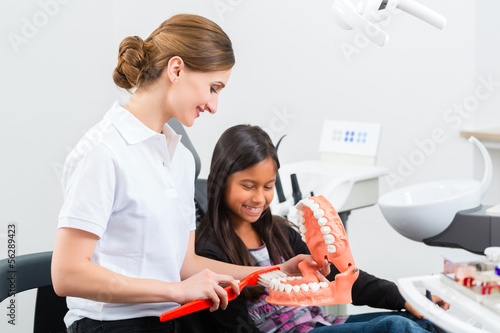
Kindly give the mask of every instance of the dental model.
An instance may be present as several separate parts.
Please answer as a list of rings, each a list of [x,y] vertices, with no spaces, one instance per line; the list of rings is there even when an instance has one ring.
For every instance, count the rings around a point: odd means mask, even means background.
[[[299,228],[302,238],[306,243],[315,261],[320,264],[326,259],[335,265],[340,272],[332,282],[320,282],[315,274],[316,268],[303,261],[299,265],[302,277],[290,277],[273,279],[269,286],[269,296],[265,299],[269,303],[279,305],[292,306],[342,304],[352,303],[351,292],[352,286],[359,274],[359,269],[355,266],[345,231],[341,220],[331,203],[321,195],[301,200],[297,205]]]

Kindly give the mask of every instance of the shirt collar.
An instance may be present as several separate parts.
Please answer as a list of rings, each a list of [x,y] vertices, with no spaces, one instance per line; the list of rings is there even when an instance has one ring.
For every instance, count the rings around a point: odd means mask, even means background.
[[[131,113],[116,102],[110,110],[106,114],[104,118],[111,122],[117,129],[126,142],[133,145],[155,136],[165,136],[167,144],[167,148],[171,159],[172,160],[177,146],[181,139],[181,135],[179,135],[166,123],[163,127],[162,134],[155,132],[144,124]]]
[[[116,102],[110,110],[106,114],[104,118],[110,121],[117,129],[121,135],[125,140],[129,144],[136,144],[152,137],[159,134],[152,130],[145,125],[138,119],[127,110],[121,106]]]

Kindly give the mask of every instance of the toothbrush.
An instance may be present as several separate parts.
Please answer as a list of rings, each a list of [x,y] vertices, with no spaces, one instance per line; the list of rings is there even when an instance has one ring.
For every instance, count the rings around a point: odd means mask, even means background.
[[[279,266],[272,266],[252,273],[239,282],[239,288],[240,290],[247,285],[254,285],[259,284],[265,287],[268,287],[272,279],[286,277],[285,273],[281,272]],[[160,317],[161,322],[167,321],[176,318],[201,310],[211,307],[213,303],[209,300],[195,300],[164,313]],[[231,286],[228,286],[224,288],[228,295],[228,301],[235,299],[238,295],[235,294]]]

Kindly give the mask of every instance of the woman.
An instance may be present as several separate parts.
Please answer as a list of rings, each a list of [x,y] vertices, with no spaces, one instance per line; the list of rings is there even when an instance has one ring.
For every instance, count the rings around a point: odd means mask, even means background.
[[[284,218],[271,215],[269,207],[274,195],[274,184],[279,164],[276,150],[267,134],[259,126],[239,125],[225,131],[215,146],[207,184],[208,208],[197,233],[196,253],[214,259],[241,265],[258,266],[267,266],[279,263],[300,253],[310,252],[298,233]],[[285,307],[266,304],[267,290],[261,287],[252,288],[246,287],[241,296],[230,302],[226,311],[212,313],[222,332],[309,332],[424,332],[423,327],[433,330],[432,324],[426,321],[419,321],[422,327],[415,322],[405,317],[405,312],[367,314],[345,317],[325,316],[319,307]],[[392,310],[412,309],[404,300],[394,283],[377,278],[362,271],[352,290],[353,303]],[[436,299],[444,307],[449,306]],[[332,272],[339,273],[333,266]],[[328,277],[334,279],[334,273]]]
[[[125,38],[120,45],[118,61],[113,78],[118,87],[133,91],[130,100],[123,106],[115,104],[100,123],[90,130],[67,158],[63,174],[64,203],[60,213],[52,265],[53,286],[58,295],[67,296],[69,311],[65,318],[69,333],[98,329],[108,332],[124,332],[128,329],[134,332],[174,332],[172,322],[162,323],[158,320],[160,314],[181,304],[197,299],[209,299],[214,303],[210,310],[227,307],[227,293],[219,284],[229,284],[239,294],[236,278],[240,279],[258,269],[247,267],[237,267],[197,256],[194,251],[195,210],[194,203],[194,160],[188,150],[179,142],[180,138],[166,123],[170,118],[177,118],[184,126],[191,126],[200,113],[207,111],[212,114],[217,111],[218,96],[227,83],[234,61],[231,41],[218,25],[203,17],[183,14],[168,19],[145,40],[137,36]],[[297,271],[298,257],[283,266],[284,271]]]

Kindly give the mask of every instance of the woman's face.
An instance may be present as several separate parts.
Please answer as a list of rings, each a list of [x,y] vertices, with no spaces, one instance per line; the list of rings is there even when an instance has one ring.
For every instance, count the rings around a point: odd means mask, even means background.
[[[269,207],[274,195],[274,186],[276,178],[276,168],[274,160],[270,157],[264,160],[247,169],[231,174],[228,179],[227,186],[225,190],[225,203],[228,208],[234,224],[249,223],[256,222],[260,217],[263,211]]]
[[[213,114],[217,111],[218,100],[219,94],[226,85],[230,75],[231,70],[213,72],[201,72],[183,69],[176,80],[172,85],[173,89],[169,97],[170,101],[169,105],[173,106],[173,117],[185,126],[189,127],[194,124],[195,119],[199,117],[201,113],[207,111]]]

